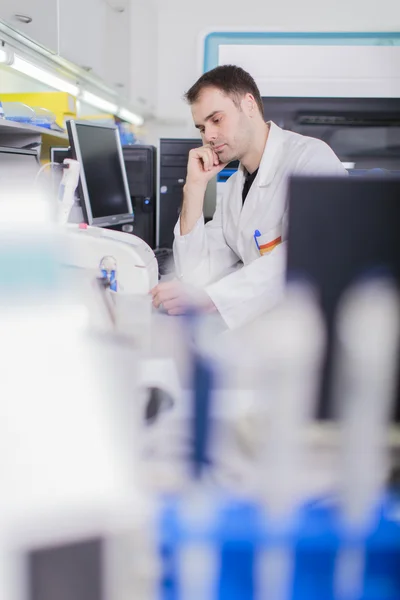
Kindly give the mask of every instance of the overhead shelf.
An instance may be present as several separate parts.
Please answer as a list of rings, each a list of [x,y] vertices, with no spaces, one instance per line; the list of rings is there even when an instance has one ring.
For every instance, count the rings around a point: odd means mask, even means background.
[[[36,144],[40,149],[41,158],[45,160],[49,158],[49,149],[53,146],[58,146],[67,147],[69,144],[68,137],[66,133],[59,132],[33,125],[15,122],[4,119],[0,119],[0,146],[19,148],[32,147]]]

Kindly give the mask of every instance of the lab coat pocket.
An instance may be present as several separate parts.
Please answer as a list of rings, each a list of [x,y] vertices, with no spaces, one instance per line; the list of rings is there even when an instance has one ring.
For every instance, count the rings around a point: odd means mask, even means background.
[[[282,226],[280,226],[269,230],[268,232],[257,237],[258,248],[261,256],[270,253],[275,248],[282,242]]]

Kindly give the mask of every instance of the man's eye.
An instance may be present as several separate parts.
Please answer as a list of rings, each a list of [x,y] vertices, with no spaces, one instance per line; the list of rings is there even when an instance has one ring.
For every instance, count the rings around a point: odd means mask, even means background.
[[[214,123],[216,124],[220,122],[220,118],[216,118],[213,120],[213,124]]]

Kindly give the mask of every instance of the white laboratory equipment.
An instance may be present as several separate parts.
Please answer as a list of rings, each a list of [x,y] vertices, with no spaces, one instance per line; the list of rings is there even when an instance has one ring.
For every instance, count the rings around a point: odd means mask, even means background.
[[[66,158],[63,162],[64,171],[60,185],[57,218],[58,224],[67,226],[65,230],[68,234],[67,247],[65,258],[69,265],[94,272],[99,270],[107,272],[102,274],[110,277],[110,272],[113,271],[113,280],[110,284],[111,290],[134,294],[148,293],[158,282],[158,265],[152,249],[142,240],[134,235],[114,230],[90,226],[84,223],[82,210],[80,210],[81,219],[75,224],[70,222],[70,216],[71,210],[75,203],[75,194],[79,181],[81,167],[78,161]]]
[[[4,486],[0,501],[0,598],[16,600],[43,597],[43,552],[50,548],[62,548],[71,544],[83,545],[83,556],[78,554],[85,573],[88,565],[86,542],[101,545],[101,568],[115,570],[112,566],[116,564],[113,541],[119,531],[124,538],[128,526],[146,519],[146,511],[137,492],[141,489],[135,449],[140,435],[141,402],[137,374],[140,365],[138,351],[109,326],[102,331],[90,327],[91,307],[81,300],[77,287],[62,263],[66,243],[76,248],[72,233],[51,223],[52,212],[46,199],[32,194],[27,198],[21,198],[18,206],[4,199],[0,204],[0,286],[1,294],[0,341],[2,369],[2,392],[0,400],[0,477]],[[140,281],[140,289],[146,290],[146,280]],[[140,520],[132,515],[139,512]],[[75,587],[78,598],[79,583]]]
[[[153,251],[143,240],[131,234],[85,225],[68,224],[62,227],[62,235],[64,239],[62,262],[72,285],[80,290],[82,298],[90,309],[91,325],[104,330],[104,309],[108,313],[113,329],[123,335],[136,338],[137,343],[144,347],[150,343],[152,305],[150,291],[158,282],[158,265]],[[99,290],[100,285],[102,301],[99,306]]]
[[[75,192],[78,186],[80,171],[80,166],[78,161],[66,158],[62,164],[64,170],[61,181],[59,185],[59,198],[60,202],[58,203],[57,220],[60,224],[65,224],[69,221],[71,210],[75,203]]]
[[[152,250],[140,237],[120,231],[90,226],[85,223],[81,205],[75,196],[82,167],[78,161],[67,158],[62,162],[63,174],[58,189],[55,218],[60,227],[59,234],[63,239],[62,263],[68,270],[68,275],[72,285],[79,288],[90,307],[91,324],[101,328],[104,323],[104,306],[98,306],[98,289],[94,290],[97,281],[101,278],[103,285],[103,299],[115,330],[121,333],[137,335],[144,342],[149,333],[151,309],[149,292],[158,283],[158,263]]]
[[[65,260],[69,266],[87,270],[98,275],[102,270],[107,272],[111,278],[110,272],[114,271],[111,290],[128,294],[146,294],[158,283],[158,265],[153,251],[143,240],[131,234],[95,227],[91,227],[84,224],[77,225],[68,223],[65,230],[67,234]]]

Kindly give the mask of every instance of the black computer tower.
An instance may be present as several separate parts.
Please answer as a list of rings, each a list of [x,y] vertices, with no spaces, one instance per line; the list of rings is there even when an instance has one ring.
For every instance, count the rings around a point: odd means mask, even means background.
[[[183,198],[183,187],[186,179],[188,156],[191,149],[202,146],[202,139],[177,139],[165,138],[160,140],[160,167],[159,200],[158,229],[158,247],[172,248],[173,239],[173,231],[179,216]]]
[[[132,146],[123,146],[123,153],[128,183],[134,216],[133,227],[132,233],[145,241],[151,248],[155,248],[156,242],[156,147],[147,145],[134,145]],[[123,225],[119,225],[111,228],[126,231],[127,227]]]

